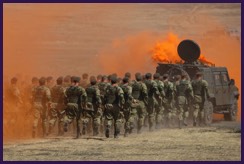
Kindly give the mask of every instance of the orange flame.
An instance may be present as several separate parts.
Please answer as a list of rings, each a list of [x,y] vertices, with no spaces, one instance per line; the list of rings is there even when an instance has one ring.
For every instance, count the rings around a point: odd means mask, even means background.
[[[165,40],[158,42],[156,44],[152,50],[151,51],[152,55],[151,57],[154,62],[161,62],[174,63],[178,63],[182,62],[182,61],[177,52],[177,47],[182,39],[181,39],[175,34],[171,32],[170,32],[165,39]],[[204,55],[201,54],[199,58],[199,61],[205,64],[207,64],[214,65],[214,64],[206,59]]]

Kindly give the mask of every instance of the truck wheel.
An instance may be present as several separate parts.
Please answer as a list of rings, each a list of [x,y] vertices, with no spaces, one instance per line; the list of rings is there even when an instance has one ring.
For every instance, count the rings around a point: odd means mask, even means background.
[[[210,125],[212,123],[213,115],[213,105],[210,101],[206,101],[204,104],[204,115],[205,123],[206,125]]]
[[[224,114],[224,117],[225,121],[236,121],[237,115],[238,105],[236,100],[229,108],[229,113]]]

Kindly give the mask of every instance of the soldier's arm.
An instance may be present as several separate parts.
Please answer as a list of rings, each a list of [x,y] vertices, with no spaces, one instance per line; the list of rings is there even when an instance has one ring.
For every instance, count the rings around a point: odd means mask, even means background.
[[[80,87],[80,99],[83,107],[86,105],[87,101],[87,94],[84,88]]]
[[[154,80],[152,83],[154,92],[157,96],[160,96],[160,93],[158,89],[157,84]]]
[[[143,82],[142,84],[142,89],[143,99],[144,99],[143,101],[147,106],[148,102],[148,94],[147,87]]]
[[[208,89],[208,82],[206,80],[202,80],[204,91],[207,98],[209,99],[210,97]]]
[[[46,88],[46,99],[49,104],[51,101],[51,92],[49,88]]]
[[[100,92],[100,91],[97,87],[96,89],[96,100],[98,105],[101,105],[102,103]]]
[[[124,94],[123,90],[119,87],[118,86],[118,91],[119,101],[119,105],[121,105],[121,106],[125,103]]]
[[[160,95],[163,97],[165,97],[164,86],[163,82],[162,84],[161,82],[159,86],[161,91],[160,90]]]

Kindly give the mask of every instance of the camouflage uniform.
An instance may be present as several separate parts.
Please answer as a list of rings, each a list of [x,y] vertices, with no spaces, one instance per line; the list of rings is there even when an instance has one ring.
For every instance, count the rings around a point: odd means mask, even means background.
[[[45,82],[42,84],[40,84],[40,86],[33,88],[32,97],[33,98],[32,103],[34,111],[34,115],[33,130],[32,136],[35,137],[36,135],[36,131],[38,124],[39,119],[41,118],[42,120],[42,126],[43,134],[44,138],[47,134],[48,120],[48,107],[51,101],[51,93],[48,87],[45,86]],[[42,78],[38,81],[45,81],[45,79],[46,78]]]
[[[132,88],[128,83],[128,81],[120,87],[123,89],[125,101],[124,110],[125,126],[125,136],[127,136],[130,131],[131,134],[134,127],[134,118],[136,115],[136,110],[131,111],[132,95]],[[125,81],[124,78],[123,81]]]
[[[148,95],[148,102],[147,109],[148,117],[149,129],[150,131],[154,130],[152,128],[154,124],[155,120],[155,106],[157,102],[156,101],[156,96],[160,96],[160,94],[158,90],[157,84],[154,80],[150,79],[147,78],[148,76],[148,74],[146,74],[146,77],[145,83],[147,87]]]
[[[182,126],[182,121],[184,121],[184,125],[187,125],[187,123],[186,121],[189,115],[189,106],[188,102],[189,98],[192,98],[193,96],[192,88],[191,83],[187,80],[183,78],[182,78],[178,85],[176,85],[176,89],[177,103],[179,114],[179,128],[183,127]]]
[[[93,123],[93,135],[95,136],[99,134],[99,127],[101,123],[102,109],[101,107],[102,103],[100,93],[100,91],[97,85],[93,84],[95,85],[92,85],[87,88],[86,87],[87,99],[87,109],[86,107],[83,111],[83,118],[82,120],[83,124],[83,128],[82,133],[85,134],[86,132],[87,124],[88,124],[90,119],[92,119]]]
[[[133,98],[131,107],[132,109],[130,110],[134,113],[137,113],[138,120],[137,125],[137,133],[141,133],[141,129],[143,125],[146,113],[147,113],[146,109],[146,105],[148,105],[148,97],[147,88],[145,84],[141,81],[134,81],[133,85],[132,86],[132,96]],[[133,119],[134,119],[134,117],[130,118]],[[134,122],[132,119],[131,122]]]
[[[65,92],[65,96],[66,114],[64,118],[64,131],[67,131],[67,127],[76,117],[76,124],[77,134],[76,138],[79,138],[80,134],[80,126],[81,118],[80,120],[82,110],[86,105],[87,99],[87,95],[85,91],[85,89],[80,86],[74,84],[68,88],[67,89]],[[78,79],[80,78],[75,78]],[[78,81],[80,80],[75,80]],[[73,78],[74,80],[74,77]]]
[[[205,100],[205,97],[209,98],[208,87],[208,82],[202,79],[196,79],[192,81],[192,86],[194,95],[193,104],[194,111],[193,112],[193,125],[196,126],[197,120],[197,118],[199,118],[201,123],[204,123],[204,113],[203,109]]]
[[[164,109],[163,116],[163,120],[164,118],[166,122],[166,126],[170,126],[171,120],[172,122],[174,103],[173,105],[174,93],[174,87],[172,82],[168,81],[168,79],[166,79],[162,82],[164,83],[164,87],[165,97],[163,99],[163,105]]]
[[[49,114],[50,118],[49,123],[49,132],[50,134],[53,130],[53,128],[58,118],[58,133],[59,135],[63,135],[63,125],[65,112],[64,105],[64,100],[65,94],[64,96],[65,88],[61,85],[56,85],[51,89],[52,101],[52,102],[50,106]]]
[[[163,82],[159,80],[160,75],[157,73],[155,74],[154,75],[154,79],[157,84],[158,90],[160,94],[158,95],[160,96],[156,96],[155,110],[156,116],[156,128],[159,128],[159,126],[162,122],[163,110],[164,112],[163,103],[163,97],[165,97],[164,88],[164,84]]]
[[[117,138],[120,133],[120,130],[123,118],[123,113],[121,110],[121,109],[123,106],[125,100],[124,99],[124,93],[122,89],[119,86],[115,85],[111,85],[107,87],[105,95],[105,110],[104,112],[105,116],[105,120],[106,132],[105,134],[108,139],[110,131],[110,130],[112,123],[113,119],[114,121],[114,137]]]
[[[102,78],[102,82],[98,83],[99,91],[100,89],[100,94],[102,102],[102,106],[101,106],[103,114],[101,117],[100,131],[103,133],[104,131],[104,126],[105,122],[104,111],[105,110],[104,107],[105,102],[103,101],[105,101],[104,98],[106,92],[106,88],[111,84],[107,82],[104,80],[108,77],[104,76]]]

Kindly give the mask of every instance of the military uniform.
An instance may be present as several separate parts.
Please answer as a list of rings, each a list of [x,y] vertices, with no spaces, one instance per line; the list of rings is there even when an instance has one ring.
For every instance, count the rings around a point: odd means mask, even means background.
[[[102,103],[101,98],[100,91],[97,85],[92,85],[87,88],[86,87],[87,99],[87,106],[83,111],[83,118],[82,120],[83,124],[83,128],[82,133],[85,134],[86,132],[87,124],[88,124],[90,119],[92,119],[93,123],[93,135],[95,136],[99,134],[99,127],[101,123],[102,109],[101,107]]]
[[[125,136],[127,136],[130,131],[131,134],[134,127],[134,118],[136,115],[136,110],[131,111],[132,95],[132,87],[127,83],[125,84],[124,84],[120,87],[123,89],[125,101],[124,110],[125,126]]]
[[[111,85],[107,87],[105,95],[105,110],[104,112],[105,116],[105,120],[106,132],[105,134],[108,139],[110,131],[110,130],[112,123],[113,119],[114,121],[114,137],[117,138],[120,133],[121,123],[122,125],[123,115],[122,108],[125,101],[124,98],[124,93],[122,89],[119,86],[115,85]]]
[[[179,116],[179,128],[183,127],[182,126],[183,121],[186,126],[187,124],[187,122],[186,122],[189,115],[189,105],[188,100],[193,97],[192,87],[190,82],[188,80],[184,79],[182,79],[176,87],[177,104],[178,108]]]
[[[49,133],[51,133],[55,124],[58,118],[58,134],[61,135],[63,134],[63,126],[65,111],[64,102],[65,94],[64,96],[65,90],[65,88],[61,85],[55,85],[51,90],[52,102],[50,106],[49,113],[50,118],[49,121]]]
[[[147,88],[145,84],[143,82],[139,81],[134,81],[133,85],[132,86],[132,96],[133,98],[131,108],[132,113],[137,113],[138,120],[137,125],[137,133],[141,133],[141,129],[143,125],[146,113],[147,113],[146,109],[146,105],[148,105],[148,97]],[[134,122],[134,117],[131,117],[131,122]]]
[[[166,121],[166,126],[169,126],[172,120],[174,109],[173,110],[174,106],[173,102],[174,96],[174,88],[173,83],[167,80],[164,80],[163,83],[164,83],[164,87],[165,97],[163,99],[163,105],[164,109],[163,116],[164,121]]]
[[[205,100],[205,97],[209,98],[208,87],[208,82],[202,79],[197,79],[192,81],[193,93],[194,93],[193,106],[194,111],[193,112],[193,125],[196,126],[197,120],[197,118],[200,118],[200,122],[204,123],[204,113],[203,109]]]
[[[33,88],[33,94],[32,92],[33,101],[32,106],[33,104],[34,114],[33,131],[32,136],[35,137],[39,119],[41,118],[42,120],[42,126],[43,134],[44,138],[47,134],[48,122],[48,105],[51,101],[51,93],[48,87],[47,87],[43,85]]]
[[[156,96],[155,110],[156,118],[156,128],[159,128],[159,126],[162,122],[163,112],[164,111],[163,104],[163,99],[165,96],[164,87],[164,83],[158,79],[155,79],[155,81],[157,84],[158,90],[160,94],[159,96]]]
[[[67,127],[76,117],[77,138],[79,138],[80,134],[80,124],[81,118],[80,120],[82,110],[86,105],[87,97],[87,93],[86,95],[85,89],[79,86],[71,85],[65,92],[65,96],[66,114],[64,118],[64,130],[67,131]]]
[[[149,79],[144,81],[146,82],[145,83],[147,87],[148,95],[148,100],[147,111],[148,115],[149,129],[151,131],[155,121],[155,106],[157,102],[156,101],[156,96],[160,96],[160,94],[157,87],[157,83],[153,80]]]

